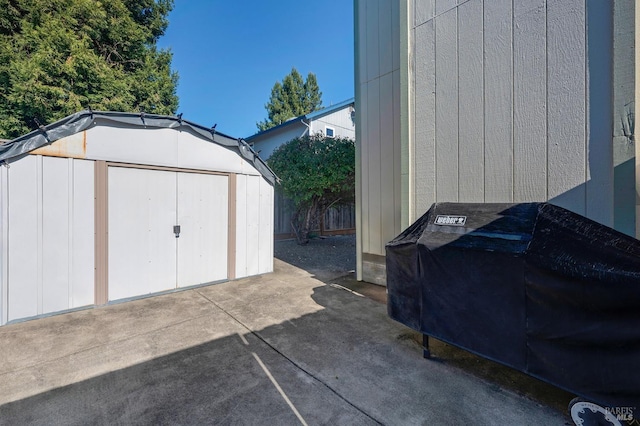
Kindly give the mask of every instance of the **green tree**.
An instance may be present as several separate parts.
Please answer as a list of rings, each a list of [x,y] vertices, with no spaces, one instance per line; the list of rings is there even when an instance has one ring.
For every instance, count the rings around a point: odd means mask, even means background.
[[[44,125],[90,106],[93,110],[140,111],[162,114],[174,114],[179,103],[176,94],[177,74],[171,71],[172,52],[156,48],[156,42],[164,33],[168,24],[167,16],[173,6],[173,0],[0,0],[0,137],[11,138],[26,133],[35,127],[34,118]]]
[[[293,67],[291,73],[286,76],[282,82],[276,82],[271,91],[269,102],[264,106],[268,113],[268,119],[257,123],[257,127],[259,131],[263,131],[280,124],[291,118],[306,114],[320,109],[322,103],[321,98],[322,94],[320,91],[315,74],[309,73],[304,81],[298,71]]]
[[[355,144],[353,140],[345,138],[330,138],[319,135],[296,138],[278,147],[268,159],[268,164],[281,180],[283,193],[293,201],[295,208],[291,222],[298,244],[306,244],[309,240],[309,234],[319,219],[331,205],[351,203],[355,197]]]

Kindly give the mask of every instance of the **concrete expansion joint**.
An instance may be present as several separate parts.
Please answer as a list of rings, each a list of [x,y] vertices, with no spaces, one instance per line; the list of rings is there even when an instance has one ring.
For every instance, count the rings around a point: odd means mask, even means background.
[[[257,332],[253,330],[213,300],[208,297],[197,290],[195,290],[198,294],[218,308],[238,324],[245,329],[268,347],[287,361],[297,369],[319,383],[347,404],[371,420],[380,425],[385,426],[385,424],[354,404],[326,382],[305,368],[271,344]],[[247,340],[242,337],[244,342]]]

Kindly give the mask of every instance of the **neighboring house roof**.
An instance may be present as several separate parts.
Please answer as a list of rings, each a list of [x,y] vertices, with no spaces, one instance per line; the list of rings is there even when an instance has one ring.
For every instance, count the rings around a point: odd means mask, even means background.
[[[245,138],[248,143],[259,136],[261,137],[268,134],[281,130],[287,127],[299,125],[301,121],[305,120],[309,121],[317,119],[340,110],[354,103],[355,101],[354,97],[344,101],[319,110],[290,119],[279,125]]]
[[[214,129],[205,127],[178,117],[141,113],[105,112],[85,110],[64,118],[54,123],[44,126],[27,134],[14,139],[0,145],[0,164],[22,156],[36,149],[54,142],[65,137],[81,132],[97,125],[97,120],[145,128],[172,128],[178,130],[185,128],[193,132],[204,139],[232,150],[242,157],[261,173],[268,182],[275,184],[277,176],[244,140],[233,138]]]

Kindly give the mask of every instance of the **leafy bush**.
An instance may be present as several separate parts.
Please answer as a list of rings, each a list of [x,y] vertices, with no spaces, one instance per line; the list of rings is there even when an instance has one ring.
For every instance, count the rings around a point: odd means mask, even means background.
[[[291,140],[277,148],[268,160],[268,164],[280,179],[284,194],[294,202],[295,209],[291,222],[298,244],[306,244],[309,240],[309,232],[328,207],[337,204],[345,204],[353,201],[355,197],[355,144],[353,140],[345,138],[329,138],[322,135],[305,136]]]

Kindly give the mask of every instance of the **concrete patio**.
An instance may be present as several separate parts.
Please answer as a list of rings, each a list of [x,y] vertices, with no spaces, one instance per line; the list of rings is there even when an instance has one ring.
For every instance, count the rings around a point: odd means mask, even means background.
[[[331,283],[319,281],[303,270],[276,259],[276,273],[50,317],[0,327],[0,424],[205,424],[342,425],[365,424],[406,425],[565,425],[570,420],[560,411],[524,397],[448,363],[424,360],[414,332],[387,318],[385,305]]]

